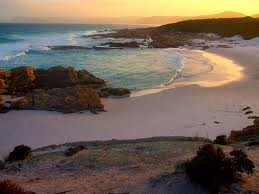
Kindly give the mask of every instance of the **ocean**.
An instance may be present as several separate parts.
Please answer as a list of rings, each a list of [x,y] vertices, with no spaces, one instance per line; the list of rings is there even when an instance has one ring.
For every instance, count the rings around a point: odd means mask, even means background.
[[[91,50],[52,50],[50,46],[82,46],[90,48],[108,42],[123,42],[132,41],[132,39],[122,39],[100,38],[96,39],[89,36],[90,35],[112,32],[112,30],[126,28],[136,28],[140,25],[120,25],[66,24],[0,24],[0,68],[9,69],[24,65],[30,65],[37,68],[47,69],[51,67],[60,65],[66,67],[71,66],[77,69],[84,69],[107,81],[108,85],[115,87],[126,87],[133,90],[136,89],[138,90],[160,86],[169,82],[182,68],[182,55],[171,50],[165,49],[152,49],[148,48],[140,49],[131,49]],[[145,40],[136,40],[140,42]]]

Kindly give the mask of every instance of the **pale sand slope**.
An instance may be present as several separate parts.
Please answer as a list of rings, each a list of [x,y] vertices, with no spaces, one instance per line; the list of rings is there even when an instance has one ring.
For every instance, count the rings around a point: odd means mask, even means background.
[[[212,138],[220,134],[227,134],[232,130],[238,130],[252,123],[242,111],[244,107],[251,105],[254,115],[259,114],[259,102],[258,98],[259,90],[259,51],[253,47],[235,47],[237,48],[225,49],[222,48],[210,50],[211,52],[228,57],[244,67],[243,78],[241,81],[236,81],[223,86],[211,87],[200,87],[196,85],[175,88],[163,91],[159,93],[138,97],[115,100],[110,99],[105,101],[106,108],[108,112],[95,115],[89,113],[65,115],[53,112],[37,111],[16,111],[6,114],[0,115],[0,155],[9,150],[14,146],[20,144],[26,144],[34,148],[52,144],[58,144],[66,142],[84,140],[127,139],[157,136],[208,136]],[[216,125],[215,120],[221,123]]]

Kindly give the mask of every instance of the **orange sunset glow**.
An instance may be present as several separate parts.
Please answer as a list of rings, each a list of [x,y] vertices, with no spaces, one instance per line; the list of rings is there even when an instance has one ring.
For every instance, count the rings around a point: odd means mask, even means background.
[[[0,16],[3,18],[17,17],[21,16],[23,17],[52,18],[56,17],[63,18],[74,18],[97,17],[114,17],[137,16],[188,16],[210,14],[226,11],[231,11],[240,12],[247,15],[257,14],[259,7],[259,0],[246,0],[248,1],[240,0],[184,0],[180,1],[176,0],[159,0],[161,1],[153,0],[133,0],[129,1],[123,0],[50,0],[46,1],[32,0],[14,0],[8,1],[4,0],[0,0],[1,7],[0,8]]]

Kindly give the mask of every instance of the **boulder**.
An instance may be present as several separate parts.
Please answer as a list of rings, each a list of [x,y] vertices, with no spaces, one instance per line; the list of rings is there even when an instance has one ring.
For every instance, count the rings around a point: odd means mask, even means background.
[[[106,91],[99,91],[98,94],[100,98],[108,98],[110,95],[110,93]]]
[[[62,88],[69,87],[77,85],[92,85],[90,84],[97,85],[105,85],[105,81],[101,79],[96,77],[90,73],[84,70],[77,71],[72,67],[65,68],[67,67],[56,66],[58,67],[53,67],[47,70],[41,70],[43,69],[35,70],[36,78],[35,82],[36,88]]]
[[[10,109],[22,109],[27,106],[28,106],[30,102],[28,98],[25,97],[17,101],[12,101],[10,105]]]
[[[0,80],[0,95],[5,93],[8,91],[6,90],[7,86],[5,80],[1,79]]]
[[[127,96],[131,94],[129,93],[131,93],[129,89],[123,88],[105,88],[100,91],[102,92],[106,92],[110,94],[110,95],[117,96]]]
[[[105,85],[105,81],[99,78],[98,78],[92,74],[85,70],[79,70],[78,72],[77,70],[78,84],[97,85]]]
[[[25,109],[46,110],[63,112],[64,113],[73,113],[86,110],[89,110],[93,112],[102,111],[104,108],[98,95],[94,89],[81,86],[77,86],[73,87],[62,88],[46,89],[48,90],[40,89],[35,90],[25,98],[29,99],[27,103],[17,103],[22,106],[16,106],[16,108]]]
[[[0,69],[0,79],[2,79],[6,81],[8,80],[6,79],[9,79],[11,75],[11,72],[9,71],[5,71],[7,70]]]
[[[2,113],[6,113],[10,110],[6,108],[3,101],[2,100],[1,95],[0,97],[0,115]]]
[[[9,80],[10,82],[8,87],[8,91],[11,93],[26,93],[30,91],[35,87],[34,83],[35,77],[33,68],[28,66],[21,66],[23,67],[18,67],[11,70],[10,72],[11,72]]]
[[[8,80],[10,76],[10,72],[8,71],[7,71],[0,69],[0,94],[4,94],[7,93],[8,81]]]

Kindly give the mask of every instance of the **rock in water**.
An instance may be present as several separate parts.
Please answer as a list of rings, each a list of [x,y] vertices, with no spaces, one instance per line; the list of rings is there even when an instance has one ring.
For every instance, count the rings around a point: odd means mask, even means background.
[[[8,87],[9,92],[14,93],[26,93],[30,91],[35,87],[34,83],[35,77],[33,68],[28,66],[21,66],[23,67],[18,67],[11,70],[10,81],[10,83]]]
[[[85,70],[79,70],[78,72],[77,70],[78,84],[98,85],[105,85],[105,81],[99,78],[98,78],[92,74]]]
[[[130,42],[126,42],[124,43],[110,42],[102,44],[105,46],[107,46],[107,45],[111,47],[122,48],[138,48],[140,47],[139,43],[135,42],[137,41],[134,41]]]
[[[16,108],[21,109],[27,109],[44,110],[57,111],[65,113],[73,113],[86,110],[97,111],[103,111],[104,108],[98,95],[94,89],[80,86],[73,87],[62,88],[46,89],[48,90],[40,89],[35,90],[25,98],[29,99],[27,104],[24,100],[19,103],[15,104]]]
[[[118,96],[127,96],[131,94],[129,93],[131,93],[129,89],[123,88],[105,88],[101,90],[102,93],[107,92],[111,95]]]
[[[72,67],[64,68],[66,67],[56,66],[58,67],[53,67],[47,70],[35,70],[36,78],[35,82],[36,86],[36,88],[60,88],[69,87],[77,85],[92,85],[90,84],[97,85],[105,85],[105,81],[101,79],[96,77],[90,73],[84,70],[77,71]]]

